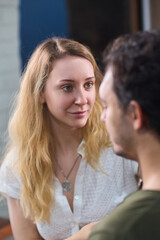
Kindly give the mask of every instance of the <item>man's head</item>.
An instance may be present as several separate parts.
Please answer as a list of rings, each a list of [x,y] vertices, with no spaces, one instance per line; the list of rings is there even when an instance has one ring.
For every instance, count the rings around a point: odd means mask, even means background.
[[[100,88],[100,95],[104,107],[104,111],[102,115],[102,120],[105,121],[115,152],[121,155],[125,155],[132,158],[136,158],[136,156],[132,153],[136,145],[137,138],[136,137],[148,132],[154,135],[160,140],[160,31],[143,32],[138,32],[134,34],[120,37],[107,47],[104,53],[105,73],[104,79]]]

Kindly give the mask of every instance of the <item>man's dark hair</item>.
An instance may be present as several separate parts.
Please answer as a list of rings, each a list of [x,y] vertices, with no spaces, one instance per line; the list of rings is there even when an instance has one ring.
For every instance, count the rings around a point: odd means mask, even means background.
[[[158,30],[139,32],[132,34],[128,34],[120,37],[115,40],[105,49],[104,54],[104,62],[106,70],[111,66],[113,70],[113,80],[114,78],[113,88],[119,100],[120,104],[123,108],[125,110],[128,106],[131,100],[137,101],[141,107],[145,117],[146,117],[145,127],[150,128],[160,136],[160,31]]]

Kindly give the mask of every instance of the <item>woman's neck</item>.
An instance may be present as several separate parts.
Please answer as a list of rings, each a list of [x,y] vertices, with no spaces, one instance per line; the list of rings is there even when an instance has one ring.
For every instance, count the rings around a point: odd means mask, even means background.
[[[71,155],[71,154],[73,155],[77,153],[77,149],[82,140],[82,130],[80,129],[73,129],[69,127],[65,126],[52,126],[52,130],[54,141],[54,145],[55,153],[56,155],[60,153],[62,154],[60,155]]]

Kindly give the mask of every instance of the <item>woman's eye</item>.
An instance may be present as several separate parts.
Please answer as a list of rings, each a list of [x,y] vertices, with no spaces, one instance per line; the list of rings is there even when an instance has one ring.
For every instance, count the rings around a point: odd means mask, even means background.
[[[93,82],[88,82],[85,84],[85,88],[91,88],[93,86]]]
[[[64,85],[63,87],[62,85],[62,89],[66,92],[68,92],[72,91],[72,86],[68,85]]]

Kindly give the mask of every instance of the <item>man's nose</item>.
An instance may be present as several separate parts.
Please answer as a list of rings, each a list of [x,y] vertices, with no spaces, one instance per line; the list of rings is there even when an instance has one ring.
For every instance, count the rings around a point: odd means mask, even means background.
[[[105,122],[106,118],[106,109],[104,109],[101,115],[101,121]]]

